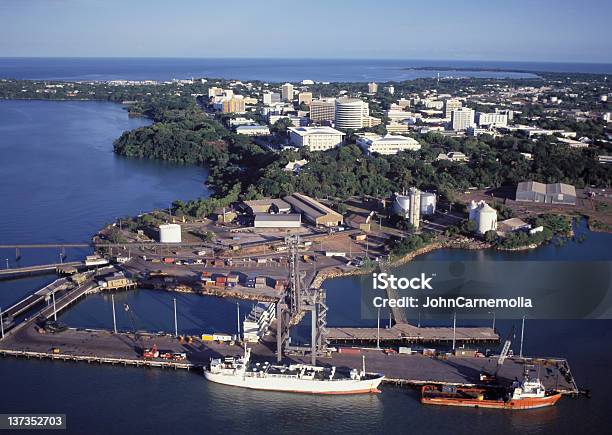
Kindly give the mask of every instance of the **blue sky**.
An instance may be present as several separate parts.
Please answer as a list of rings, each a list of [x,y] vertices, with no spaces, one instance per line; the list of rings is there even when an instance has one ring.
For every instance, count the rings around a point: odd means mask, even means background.
[[[354,58],[439,59],[542,61],[612,62],[612,0],[488,0],[418,0],[369,0],[286,1],[272,0],[165,0],[0,0],[0,56],[217,57]]]

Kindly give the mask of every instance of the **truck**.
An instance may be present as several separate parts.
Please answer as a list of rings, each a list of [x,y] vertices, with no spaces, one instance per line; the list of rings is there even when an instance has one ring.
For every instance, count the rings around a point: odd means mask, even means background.
[[[159,356],[159,352],[156,345],[154,344],[152,348],[148,348],[144,349],[143,354],[143,358],[146,359],[158,358]]]

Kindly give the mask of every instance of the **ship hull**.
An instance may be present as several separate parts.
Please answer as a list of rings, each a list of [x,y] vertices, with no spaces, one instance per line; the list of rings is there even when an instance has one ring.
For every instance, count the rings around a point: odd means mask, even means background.
[[[528,398],[517,400],[503,401],[470,399],[460,398],[446,398],[424,397],[420,400],[423,404],[448,406],[480,408],[501,409],[515,409],[519,410],[532,409],[554,406],[561,397],[561,393],[557,393],[541,398]]]
[[[274,391],[309,394],[330,394],[341,395],[356,394],[379,393],[378,387],[384,377],[360,380],[348,380],[316,381],[291,378],[262,377],[238,376],[231,376],[213,373],[207,370],[204,374],[206,379],[212,382],[233,386],[257,390]]]

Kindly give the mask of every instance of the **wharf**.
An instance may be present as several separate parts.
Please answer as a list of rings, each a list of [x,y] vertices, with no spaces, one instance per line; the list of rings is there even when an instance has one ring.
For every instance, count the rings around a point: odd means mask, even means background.
[[[492,328],[484,327],[457,327],[454,332],[453,327],[419,327],[405,323],[398,323],[390,328],[380,328],[379,332],[376,328],[354,327],[328,327],[328,338],[332,343],[343,344],[364,344],[376,342],[379,336],[381,343],[397,345],[404,343],[449,343],[453,341],[464,343],[490,343],[499,341],[499,336]]]
[[[195,339],[190,343],[180,341],[168,334],[142,334],[114,333],[102,330],[70,330],[52,334],[39,334],[32,326],[15,331],[0,342],[0,355],[22,357],[132,366],[200,369],[208,363],[210,358],[243,354],[241,346]],[[439,358],[421,355],[387,354],[380,350],[370,349],[355,349],[351,352],[333,352],[329,356],[318,358],[317,364],[356,368],[362,366],[362,356],[365,356],[367,371],[383,373],[386,377],[386,383],[416,387],[426,383],[467,386],[480,385],[479,377],[481,373],[495,371],[497,358],[453,357]],[[578,389],[566,360],[558,358],[508,358],[498,372],[498,379],[503,384],[510,384],[514,380],[522,377],[525,364],[533,364],[545,386],[567,395],[578,395]],[[150,348],[154,344],[161,350],[187,353],[187,362],[177,362],[157,360],[145,360],[140,357],[143,348]],[[275,362],[273,337],[267,337],[270,341],[252,345],[253,360]],[[285,362],[309,363],[309,357],[292,357],[285,358]]]
[[[26,276],[50,274],[56,273],[63,268],[68,267],[75,267],[82,266],[83,262],[67,262],[63,263],[57,263],[40,265],[28,266],[18,268],[0,269],[0,280],[11,279]]]

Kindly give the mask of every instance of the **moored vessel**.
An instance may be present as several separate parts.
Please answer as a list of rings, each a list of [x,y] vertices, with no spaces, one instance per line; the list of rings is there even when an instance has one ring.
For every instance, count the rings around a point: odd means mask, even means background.
[[[244,357],[230,357],[211,359],[210,366],[204,373],[207,380],[222,384],[252,389],[274,391],[316,394],[350,394],[379,393],[378,387],[384,378],[382,374],[366,374],[365,367],[360,371],[353,369],[347,371],[339,370],[335,367],[327,367],[303,364],[279,365],[273,365],[267,362],[252,362],[250,358],[251,350],[246,348]]]
[[[509,389],[490,387],[467,387],[424,385],[421,389],[422,395],[421,400],[422,404],[468,407],[503,409],[520,409],[518,410],[541,408],[555,405],[561,397],[561,393],[546,390],[540,379],[530,380],[526,373],[522,381],[515,381]]]

